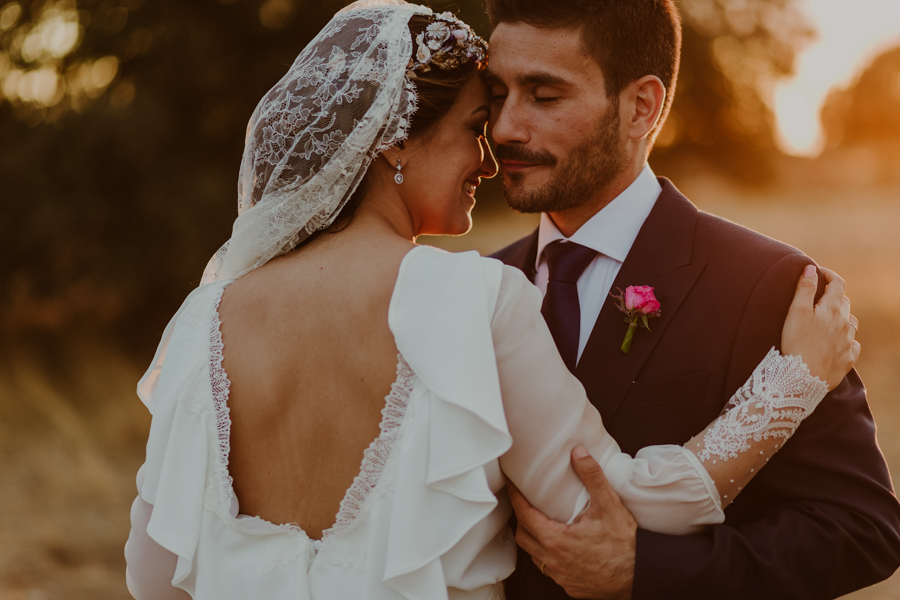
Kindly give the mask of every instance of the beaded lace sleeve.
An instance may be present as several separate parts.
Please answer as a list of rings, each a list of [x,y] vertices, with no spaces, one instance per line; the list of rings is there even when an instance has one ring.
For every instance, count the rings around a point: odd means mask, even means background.
[[[811,414],[828,392],[827,385],[812,375],[799,356],[783,356],[773,348],[756,368],[749,379],[731,398],[720,417],[685,446],[695,454],[711,476],[721,496],[723,508],[732,501],[755,474],[794,433],[802,421]]]

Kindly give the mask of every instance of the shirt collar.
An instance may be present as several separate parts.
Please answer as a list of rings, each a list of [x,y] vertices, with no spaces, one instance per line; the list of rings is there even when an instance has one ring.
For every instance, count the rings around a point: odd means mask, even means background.
[[[552,242],[559,240],[570,241],[592,249],[619,262],[623,263],[644,222],[654,206],[662,188],[648,163],[631,185],[578,229],[570,238],[565,238],[546,213],[542,213],[539,229],[535,269],[539,268],[542,258],[543,249]]]

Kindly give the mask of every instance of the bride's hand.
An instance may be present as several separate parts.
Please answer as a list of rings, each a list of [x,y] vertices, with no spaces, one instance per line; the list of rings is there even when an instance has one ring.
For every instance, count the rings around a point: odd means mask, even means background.
[[[823,295],[817,304],[815,298],[817,287],[817,273],[814,265],[808,265],[798,283],[796,292],[785,322],[782,334],[782,355],[799,355],[807,366],[811,374],[826,382],[829,390],[833,390],[853,367],[859,357],[860,345],[855,339],[858,321],[850,312],[850,301],[844,294],[846,282],[833,271],[822,268],[827,284]]]

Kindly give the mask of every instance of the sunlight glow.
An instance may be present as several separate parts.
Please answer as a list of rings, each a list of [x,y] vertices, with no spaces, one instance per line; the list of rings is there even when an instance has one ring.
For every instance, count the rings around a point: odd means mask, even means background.
[[[816,30],[818,38],[799,54],[795,76],[778,84],[775,89],[773,106],[778,126],[778,141],[782,151],[799,156],[816,156],[823,150],[825,141],[819,116],[822,107],[830,90],[837,86],[847,86],[879,53],[900,44],[900,0],[802,0],[801,5]]]
[[[21,2],[0,0],[0,31],[4,34],[0,48],[0,102],[7,102],[24,111],[28,122],[34,125],[44,120],[51,122],[70,110],[81,112],[110,89],[109,101],[112,108],[121,109],[129,105],[135,97],[134,81],[120,78],[121,62],[147,53],[153,42],[153,33],[145,28],[132,31],[119,46],[120,56],[112,55],[75,58],[71,57],[83,40],[90,14],[77,10],[76,0],[47,0],[33,3],[31,12],[26,15]],[[101,13],[103,30],[108,36],[120,31],[128,20],[128,9],[109,5]]]

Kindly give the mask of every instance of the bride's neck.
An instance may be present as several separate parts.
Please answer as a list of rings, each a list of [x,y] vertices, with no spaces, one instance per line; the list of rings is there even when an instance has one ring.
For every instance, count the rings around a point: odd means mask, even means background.
[[[399,195],[377,189],[373,189],[365,195],[347,227],[346,231],[355,230],[360,232],[364,230],[373,233],[378,232],[382,234],[393,235],[415,243],[417,231],[411,214]]]

